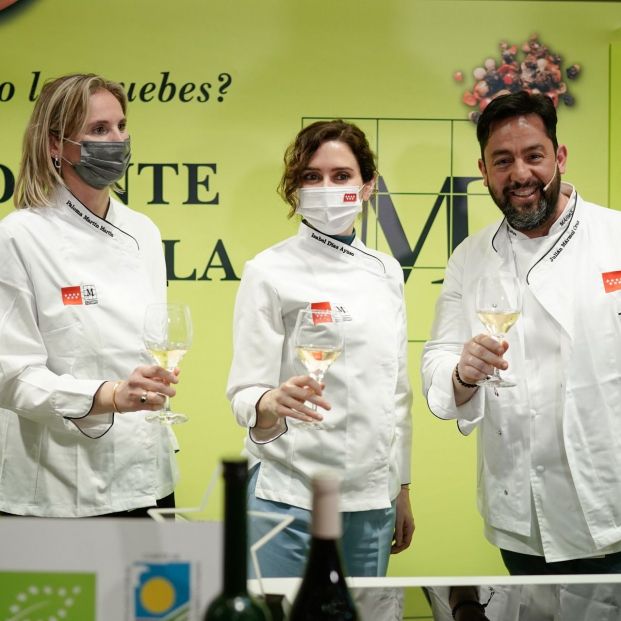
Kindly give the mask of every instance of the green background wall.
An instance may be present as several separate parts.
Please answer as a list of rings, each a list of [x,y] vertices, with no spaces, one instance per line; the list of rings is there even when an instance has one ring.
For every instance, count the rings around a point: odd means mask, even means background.
[[[614,34],[610,49],[610,157],[609,168],[610,206],[621,210],[621,30],[617,30]]]

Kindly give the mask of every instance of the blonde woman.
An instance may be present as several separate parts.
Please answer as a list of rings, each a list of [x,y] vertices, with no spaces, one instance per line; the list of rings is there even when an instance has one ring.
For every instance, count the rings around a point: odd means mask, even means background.
[[[110,197],[110,188],[124,176],[130,157],[130,142],[126,126],[126,97],[121,86],[93,74],[73,74],[50,81],[43,87],[26,130],[15,194],[16,210],[0,223],[0,511],[4,514],[63,517],[107,515],[145,515],[148,506],[174,506],[174,486],[177,476],[172,432],[166,427],[144,422],[144,410],[160,410],[166,395],[174,396],[177,376],[150,363],[141,341],[145,304],[165,301],[166,276],[159,232],[151,220]]]

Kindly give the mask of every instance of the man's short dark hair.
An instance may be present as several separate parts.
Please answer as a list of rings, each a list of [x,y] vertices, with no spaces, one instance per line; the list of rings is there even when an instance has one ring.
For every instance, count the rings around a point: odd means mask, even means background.
[[[558,146],[556,135],[557,114],[553,102],[548,96],[539,94],[532,94],[525,91],[518,92],[499,96],[493,99],[482,112],[477,124],[477,138],[479,142],[481,151],[481,157],[484,161],[484,151],[488,142],[493,125],[498,122],[509,118],[531,114],[536,114],[541,118],[547,135],[553,143],[555,154]]]

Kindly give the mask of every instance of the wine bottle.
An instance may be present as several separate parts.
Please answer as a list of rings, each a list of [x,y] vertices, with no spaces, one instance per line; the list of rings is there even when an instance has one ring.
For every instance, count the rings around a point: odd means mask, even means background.
[[[342,532],[341,518],[338,505],[339,497],[339,480],[334,474],[326,473],[314,477],[312,482],[313,492],[313,507],[311,529],[312,536],[309,555],[304,576],[292,606],[289,621],[354,621],[359,618],[345,579],[340,554],[340,539]]]
[[[271,616],[263,604],[249,596],[247,589],[247,520],[246,491],[248,475],[247,461],[242,459],[226,460],[222,463],[225,488],[224,529],[224,546],[223,553],[224,561],[223,590],[209,605],[202,621],[271,621]]]

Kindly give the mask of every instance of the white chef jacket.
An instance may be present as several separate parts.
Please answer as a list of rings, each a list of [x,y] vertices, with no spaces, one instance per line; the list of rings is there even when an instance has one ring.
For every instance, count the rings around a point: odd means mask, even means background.
[[[177,476],[174,454],[174,437],[169,428],[144,421],[144,412],[87,416],[95,393],[104,381],[126,378],[138,364],[152,364],[142,342],[143,318],[146,304],[165,301],[166,274],[159,232],[151,220],[112,199],[105,220],[92,213],[65,188],[58,188],[52,206],[16,210],[0,222],[0,409],[0,450],[0,510],[15,514],[61,517],[88,516],[149,506],[172,492]]]
[[[525,276],[529,294],[559,327],[562,374],[544,380],[563,383],[550,389],[562,393],[561,438],[570,478],[575,488],[578,510],[582,512],[584,528],[581,539],[592,542],[584,557],[616,546],[621,539],[621,461],[617,439],[621,430],[621,289],[605,285],[621,267],[621,213],[584,202],[570,185],[562,184],[563,192],[570,197],[568,208],[558,223],[559,230]],[[452,374],[464,343],[482,330],[475,311],[476,281],[483,275],[503,272],[514,273],[514,262],[504,221],[467,238],[450,258],[430,340],[423,351],[422,373],[425,393],[432,412],[442,418],[456,418],[462,433],[479,427],[479,507],[487,527],[530,538],[532,529],[531,478],[540,473],[533,452],[533,430],[538,425],[529,391],[524,329],[527,322],[519,320],[506,337],[510,346],[506,356],[518,387],[499,389],[497,397],[491,389],[478,390],[470,401],[457,408],[453,397]],[[559,546],[545,555],[548,562],[577,557],[576,552]],[[554,482],[550,482],[549,493],[555,497]]]
[[[621,617],[621,585],[613,583],[604,584],[572,583],[568,584],[524,584],[484,585],[479,587],[479,601],[484,604],[489,600],[484,614],[492,621],[618,621]],[[450,587],[431,587],[426,590],[430,596],[434,621],[453,621],[449,600]]]
[[[401,484],[409,482],[411,442],[411,392],[407,371],[407,340],[402,269],[393,258],[367,248],[356,238],[351,247],[302,224],[297,235],[262,252],[246,264],[236,301],[234,320],[234,354],[227,391],[237,422],[250,430],[245,444],[251,464],[262,462],[256,489],[257,497],[311,509],[310,479],[317,470],[328,467],[341,472],[341,511],[356,511],[387,508],[398,494]],[[313,302],[328,302],[344,316],[344,351],[326,372],[324,396],[333,407],[324,414],[330,429],[317,430],[290,418],[266,432],[256,429],[256,403],[267,390],[277,387],[292,376],[307,373],[296,358],[292,343],[292,335],[298,311]]]

